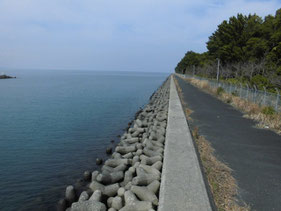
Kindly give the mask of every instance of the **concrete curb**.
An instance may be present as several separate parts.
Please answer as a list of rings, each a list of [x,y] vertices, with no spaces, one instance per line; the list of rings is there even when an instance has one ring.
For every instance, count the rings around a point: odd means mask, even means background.
[[[199,162],[184,112],[176,89],[173,76],[171,76],[170,89],[170,94],[168,116],[168,122],[166,132],[166,141],[164,153],[164,159],[160,191],[160,198],[158,210],[161,211],[206,211],[210,211],[212,210],[200,167]]]

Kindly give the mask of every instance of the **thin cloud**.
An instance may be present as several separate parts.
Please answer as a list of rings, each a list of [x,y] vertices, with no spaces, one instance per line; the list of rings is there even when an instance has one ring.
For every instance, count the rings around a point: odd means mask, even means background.
[[[261,16],[269,14],[274,14],[276,9],[280,7],[280,2],[276,1],[245,0],[229,1],[207,0],[188,1],[184,0],[153,0],[139,0],[135,1],[127,0],[121,0],[95,1],[91,0],[77,1],[63,0],[59,1],[51,0],[0,0],[0,44],[1,48],[0,55],[0,67],[29,68],[100,69],[117,70],[172,71],[179,60],[187,50],[192,50],[202,52],[206,50],[205,43],[218,24],[239,12],[246,14],[251,13],[256,13]]]

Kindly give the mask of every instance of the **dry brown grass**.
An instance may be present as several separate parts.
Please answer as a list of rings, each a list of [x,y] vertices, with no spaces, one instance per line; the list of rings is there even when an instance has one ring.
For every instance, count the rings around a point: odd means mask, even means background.
[[[185,106],[186,110],[185,108],[185,114],[188,120],[191,121],[192,121],[192,117],[191,119],[190,115],[193,111],[191,109],[187,108],[187,107],[186,103],[182,100],[181,101]],[[180,99],[183,99],[183,93],[181,87],[179,85],[177,80],[174,80],[176,87],[177,90],[179,95]]]
[[[202,80],[204,81],[202,81],[195,79],[189,79],[191,83],[202,89],[208,89],[209,88],[209,84],[208,81]]]
[[[191,109],[187,108],[186,107],[185,112],[186,116],[190,117],[190,116],[193,112]]]
[[[206,176],[216,205],[219,211],[225,210],[226,211],[246,211],[250,210],[250,207],[246,205],[239,205],[236,198],[237,194],[237,185],[235,180],[231,174],[232,170],[228,166],[217,159],[214,155],[214,150],[206,139],[198,134],[198,130],[199,129],[195,128],[192,133],[198,148],[204,171]]]
[[[185,111],[185,115],[188,121],[191,122],[194,120],[189,116],[194,112],[190,109],[186,107],[188,106],[185,106],[185,110],[183,111]]]
[[[252,119],[259,123],[256,125],[260,128],[267,128],[272,130],[279,134],[281,134],[281,115],[280,113],[270,114],[265,114],[261,111],[265,108],[264,107],[248,101],[237,96],[232,95],[224,92],[219,95],[217,93],[217,89],[212,88],[207,81],[203,81],[196,79],[184,79],[186,80],[195,86],[205,91],[210,94],[217,96],[218,98],[224,102],[229,103],[234,107],[239,110],[245,113],[244,117]]]
[[[181,97],[182,97],[182,90],[180,86],[179,85],[177,80],[174,80],[176,87],[177,90]]]

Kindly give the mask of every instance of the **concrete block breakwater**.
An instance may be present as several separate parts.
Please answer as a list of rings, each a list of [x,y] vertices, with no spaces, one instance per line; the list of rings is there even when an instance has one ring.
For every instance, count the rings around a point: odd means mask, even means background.
[[[150,211],[157,210],[159,199],[159,191],[161,179],[162,166],[166,132],[168,113],[170,86],[170,76],[152,96],[148,105],[142,111],[138,113],[136,118],[133,123],[123,135],[120,141],[110,159],[106,160],[100,171],[95,171],[91,173],[87,171],[84,174],[84,180],[88,181],[82,193],[78,195],[77,190],[71,185],[66,188],[65,194],[65,198],[59,201],[58,206],[58,211],[102,211],[106,210],[113,211],[117,210],[126,211]]]

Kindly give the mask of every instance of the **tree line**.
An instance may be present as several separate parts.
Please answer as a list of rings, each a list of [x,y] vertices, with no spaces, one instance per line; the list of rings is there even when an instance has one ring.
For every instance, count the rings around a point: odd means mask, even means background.
[[[175,68],[176,73],[185,73],[194,74],[205,77],[215,78],[217,70],[217,60],[220,59],[220,79],[230,81],[234,83],[247,83],[250,85],[255,85],[261,89],[264,87],[274,92],[275,88],[281,89],[281,9],[278,9],[274,15],[268,15],[264,19],[255,14],[249,14],[248,16],[241,14],[231,17],[219,24],[216,30],[209,38],[207,45],[207,52],[201,53],[197,53],[192,51],[188,51]]]

